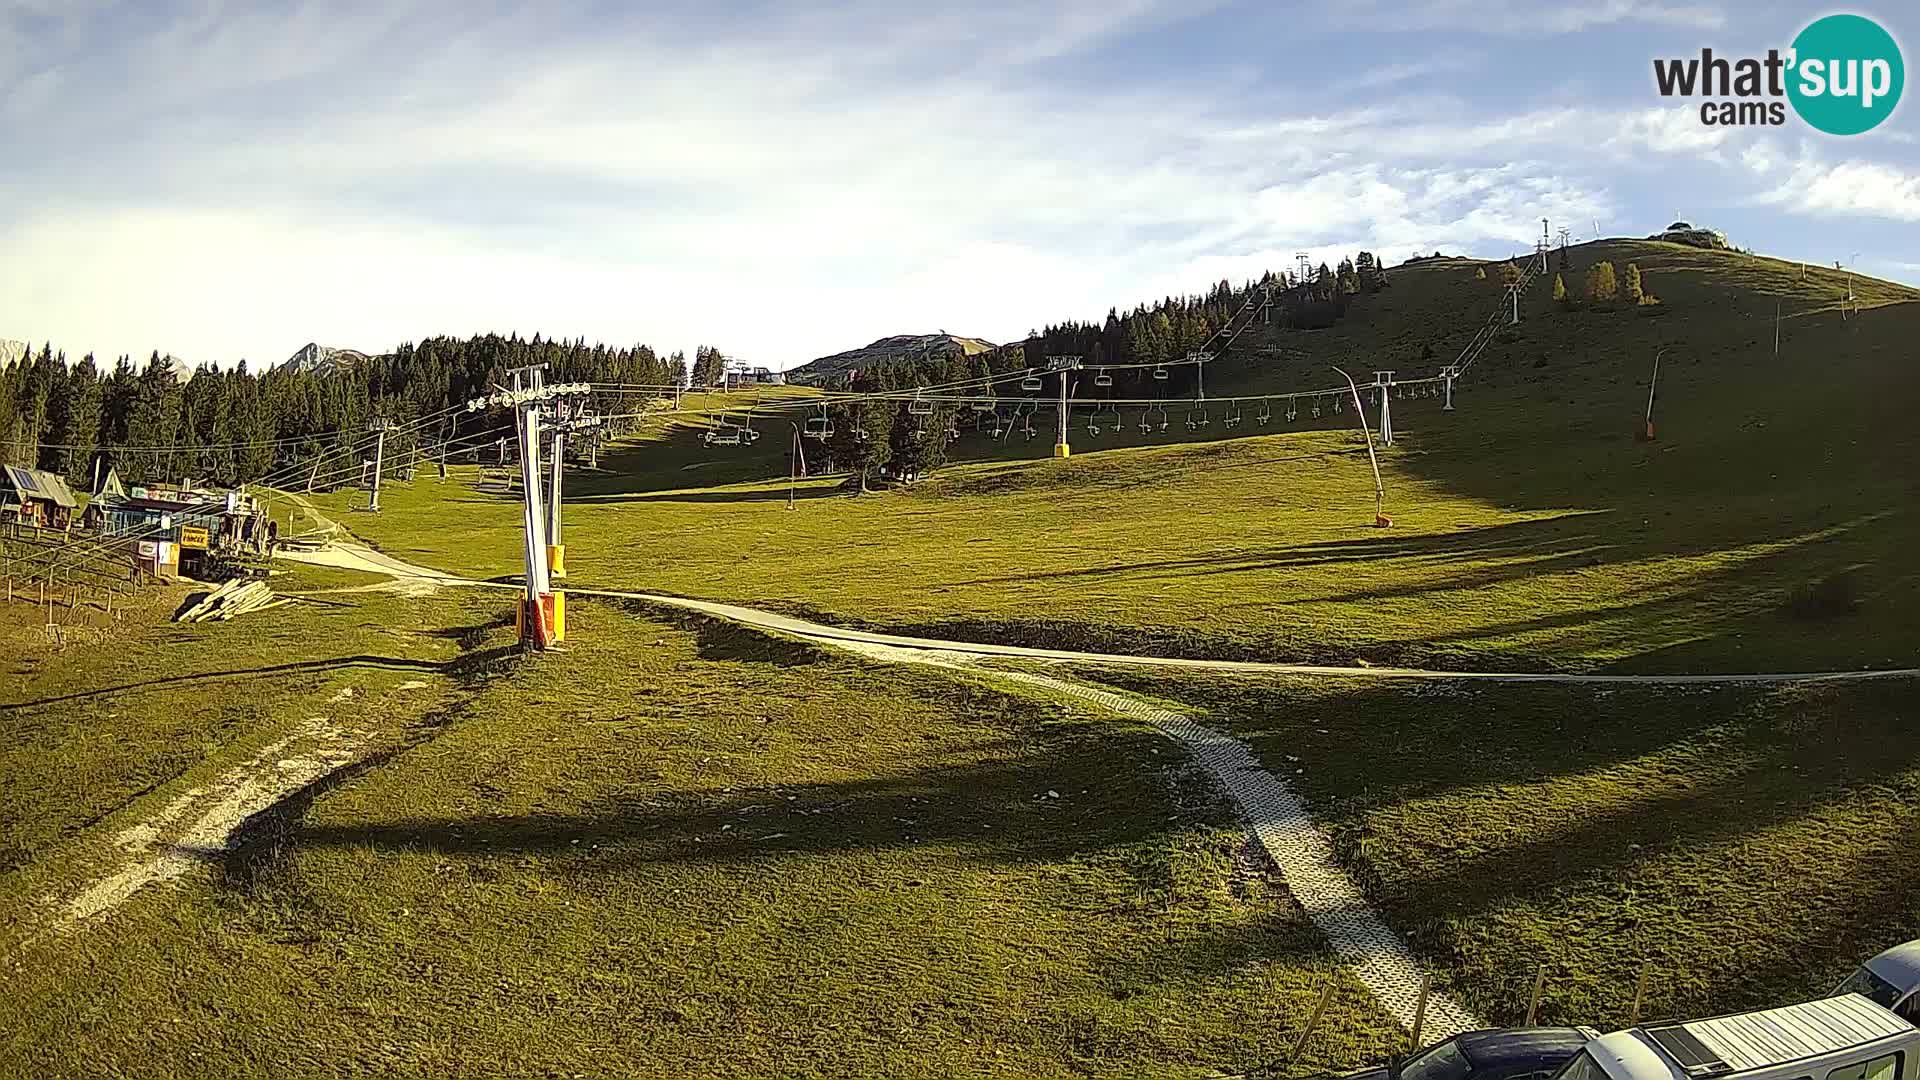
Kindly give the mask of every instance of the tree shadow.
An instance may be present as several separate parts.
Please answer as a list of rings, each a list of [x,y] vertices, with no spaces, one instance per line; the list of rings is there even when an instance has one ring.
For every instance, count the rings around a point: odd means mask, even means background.
[[[626,503],[684,503],[693,505],[774,502],[787,502],[790,497],[796,502],[831,498],[847,494],[839,485],[823,485],[817,477],[807,479],[790,494],[785,487],[747,487],[693,490],[672,490],[638,493],[620,493],[568,496],[568,504],[602,505]]]
[[[324,659],[155,678],[135,683],[105,687],[16,703],[0,704],[0,712],[10,712],[180,685],[214,684],[263,676],[356,668],[440,672],[450,670],[461,661],[435,661],[361,654]]]
[[[504,858],[530,854],[571,856],[569,867],[580,874],[622,873],[656,863],[751,863],[895,848],[939,847],[958,859],[983,862],[1046,863],[1147,841],[1165,834],[1171,825],[1163,806],[1117,801],[1081,774],[1087,790],[1059,791],[1064,770],[1091,768],[1123,783],[1131,761],[1153,761],[1162,737],[1145,731],[1104,731],[1099,739],[1068,750],[1082,758],[1077,764],[1032,754],[1022,740],[1008,735],[1002,747],[971,748],[997,755],[962,765],[932,764],[865,779],[783,785],[701,793],[632,790],[604,798],[585,812],[405,818],[351,825],[297,825],[286,831],[285,842],[294,848],[342,846]],[[1142,886],[1163,883],[1156,870]]]

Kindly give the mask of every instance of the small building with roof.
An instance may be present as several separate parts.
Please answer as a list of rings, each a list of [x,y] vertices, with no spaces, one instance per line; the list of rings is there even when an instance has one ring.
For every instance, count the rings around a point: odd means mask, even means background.
[[[64,479],[47,471],[21,466],[8,465],[0,468],[5,480],[4,487],[0,487],[0,522],[17,523],[45,529],[66,530],[71,524],[79,503]]]

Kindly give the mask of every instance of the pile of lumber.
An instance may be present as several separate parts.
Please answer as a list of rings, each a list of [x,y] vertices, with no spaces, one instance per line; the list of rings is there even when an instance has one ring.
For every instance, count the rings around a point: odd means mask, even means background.
[[[176,616],[174,622],[226,621],[242,614],[278,607],[289,602],[288,598],[277,598],[265,582],[256,580],[234,579],[222,585]]]

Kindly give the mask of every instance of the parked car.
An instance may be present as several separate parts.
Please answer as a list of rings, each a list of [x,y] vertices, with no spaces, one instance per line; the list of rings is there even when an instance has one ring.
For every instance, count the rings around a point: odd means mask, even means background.
[[[1915,1025],[1920,1027],[1920,939],[1889,948],[1864,963],[1835,988],[1831,996],[1858,993]]]
[[[1558,1027],[1527,1027],[1467,1032],[1378,1067],[1349,1074],[1342,1080],[1545,1080],[1599,1033],[1591,1028]]]
[[[1920,1029],[1859,994],[1851,993],[1785,1007],[1705,1019],[1637,1027],[1596,1037],[1565,1063],[1554,1080],[1920,1080]]]

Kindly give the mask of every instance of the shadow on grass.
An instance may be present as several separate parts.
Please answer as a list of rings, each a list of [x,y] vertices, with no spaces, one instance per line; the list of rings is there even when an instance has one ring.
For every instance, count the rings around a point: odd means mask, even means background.
[[[1398,906],[1434,917],[1471,918],[1518,901],[1540,902],[1583,882],[1608,883],[1619,879],[1628,866],[1666,850],[1710,849],[1723,841],[1754,835],[1815,812],[1827,804],[1852,798],[1860,789],[1891,782],[1920,765],[1920,743],[1907,719],[1875,709],[1790,732],[1747,730],[1705,750],[1743,763],[1708,786],[1683,786],[1641,797],[1619,808],[1587,809],[1561,826],[1472,858],[1449,860],[1435,872],[1396,876],[1389,892]],[[1898,872],[1908,890],[1920,889],[1920,861]]]
[[[383,849],[497,857],[537,854],[566,855],[581,873],[611,872],[654,863],[742,863],[895,848],[937,847],[980,861],[1041,862],[1083,856],[1162,837],[1172,825],[1160,800],[1122,801],[1092,786],[1095,779],[1114,784],[1140,783],[1133,770],[1151,761],[1164,743],[1152,733],[1108,731],[1066,751],[1079,762],[1032,754],[1017,740],[995,748],[1010,756],[956,766],[930,766],[868,779],[773,786],[704,796],[673,792],[616,794],[588,813],[406,818],[346,826],[298,826],[285,836],[291,846],[370,846]],[[1059,790],[1064,778],[1077,773],[1086,790]],[[1161,883],[1158,871],[1143,887]]]
[[[572,496],[566,500],[570,504],[605,505],[624,503],[663,503],[718,504],[770,502],[785,503],[790,496],[786,487],[731,489],[672,490],[638,493],[614,493]],[[792,496],[795,502],[829,498],[847,494],[837,485],[823,485],[817,477],[804,480],[804,486],[796,486]]]
[[[0,712],[9,712],[173,686],[216,683],[282,674],[328,671],[355,667],[407,671],[446,671],[461,661],[433,661],[369,655],[355,655],[318,660],[292,662],[275,665],[154,678],[137,683],[118,685],[28,701],[0,705]]]

